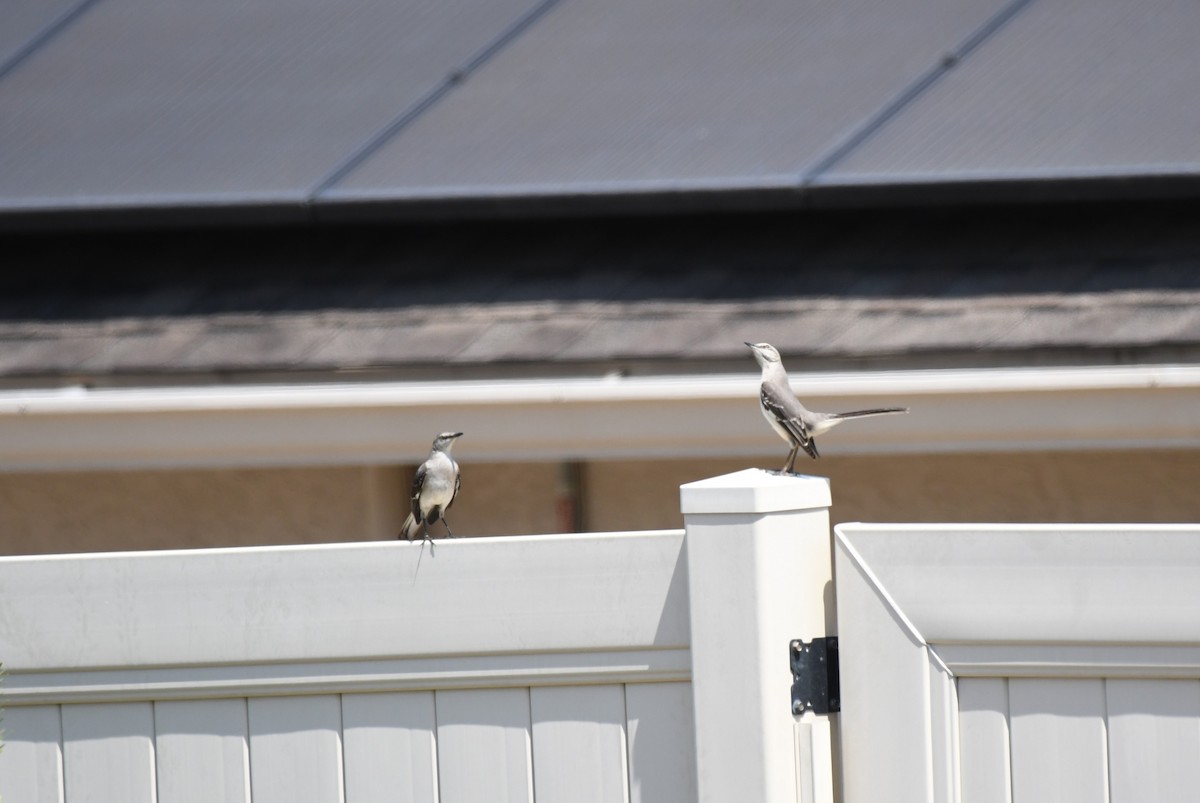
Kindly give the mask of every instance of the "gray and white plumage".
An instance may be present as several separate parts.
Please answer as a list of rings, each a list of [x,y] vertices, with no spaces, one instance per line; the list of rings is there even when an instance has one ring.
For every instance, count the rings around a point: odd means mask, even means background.
[[[461,483],[459,466],[450,454],[453,443],[464,433],[460,432],[446,432],[440,434],[434,439],[429,456],[418,468],[414,477],[411,496],[411,511],[404,523],[400,536],[412,540],[419,527],[424,531],[424,540],[430,540],[429,527],[441,519],[449,536],[454,537],[444,515],[457,496]]]
[[[792,447],[781,473],[792,473],[800,448],[814,459],[820,457],[814,439],[847,419],[906,413],[908,408],[879,408],[839,413],[812,412],[805,408],[793,393],[778,351],[768,343],[746,343],[763,371],[760,389],[760,406],[767,423]]]

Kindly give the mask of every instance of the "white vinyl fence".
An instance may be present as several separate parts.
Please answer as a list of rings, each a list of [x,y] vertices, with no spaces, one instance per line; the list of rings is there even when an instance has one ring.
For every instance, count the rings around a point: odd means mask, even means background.
[[[831,796],[829,774],[797,771],[797,744],[809,755],[828,755],[828,724],[790,715],[786,639],[824,634],[824,603],[809,610],[795,584],[799,563],[815,564],[819,588],[828,584],[828,490],[825,481],[778,478],[753,470],[683,488],[688,537],[682,531],[438,541],[435,549],[408,542],[9,558],[0,559],[0,656],[9,672],[3,684],[5,747],[0,756],[0,795],[6,803],[154,803],[392,801],[685,802],[728,799],[729,788],[762,799]]]
[[[1195,800],[1200,781],[1200,530],[1197,526],[840,525],[830,540],[827,481],[746,471],[682,487],[685,531],[441,541],[435,546],[389,543],[0,559],[0,658],[6,666],[0,793],[5,803],[361,803],[373,801],[591,803],[879,803],[1117,803]],[[840,714],[792,705],[791,644],[835,633],[840,647]]]

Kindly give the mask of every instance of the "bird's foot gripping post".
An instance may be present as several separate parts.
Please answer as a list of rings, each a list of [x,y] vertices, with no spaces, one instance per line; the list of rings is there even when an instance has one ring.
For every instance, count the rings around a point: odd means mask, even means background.
[[[686,530],[698,792],[700,801],[753,800],[767,803],[833,801],[833,778],[831,713],[804,708],[793,711],[792,688],[795,682],[788,659],[793,642],[807,643],[837,632],[833,606],[829,484],[826,478],[778,474],[757,469],[748,470],[685,485],[680,490]]]

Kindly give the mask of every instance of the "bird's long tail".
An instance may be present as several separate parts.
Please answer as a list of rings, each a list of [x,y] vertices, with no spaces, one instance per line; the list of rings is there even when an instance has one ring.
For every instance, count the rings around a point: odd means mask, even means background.
[[[837,420],[884,415],[908,413],[910,408],[877,408],[871,409],[840,413],[832,415],[831,418]]]
[[[418,523],[412,513],[410,512],[403,525],[398,538],[405,538],[411,541],[416,533],[418,528]]]

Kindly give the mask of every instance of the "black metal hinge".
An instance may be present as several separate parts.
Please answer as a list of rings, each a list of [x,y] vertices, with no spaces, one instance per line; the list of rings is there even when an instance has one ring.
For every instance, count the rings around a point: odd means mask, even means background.
[[[807,643],[800,640],[792,640],[789,646],[790,660],[793,682],[791,689],[792,713],[798,715],[810,710],[820,715],[841,711],[838,641],[836,637],[821,637]]]

